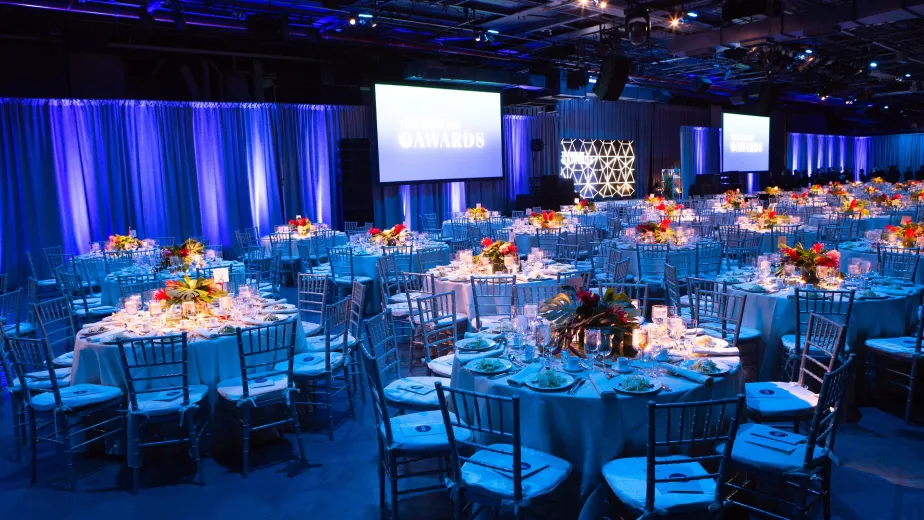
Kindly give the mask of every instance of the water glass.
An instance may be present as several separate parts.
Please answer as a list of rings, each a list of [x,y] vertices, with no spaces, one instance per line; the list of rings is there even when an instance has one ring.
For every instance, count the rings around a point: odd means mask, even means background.
[[[584,351],[585,355],[590,361],[591,365],[591,369],[593,369],[595,360],[598,353],[598,349],[600,345],[600,330],[591,330],[589,329],[584,331]]]
[[[652,307],[652,319],[654,323],[660,326],[664,324],[668,316],[668,309],[666,305],[656,305]]]

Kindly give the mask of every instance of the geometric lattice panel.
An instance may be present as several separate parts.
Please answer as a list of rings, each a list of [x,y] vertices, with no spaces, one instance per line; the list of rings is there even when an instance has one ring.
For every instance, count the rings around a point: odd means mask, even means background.
[[[591,199],[595,198],[626,197],[633,195],[635,191],[634,163],[635,159],[633,141],[568,139],[561,139],[561,177],[574,179],[575,191],[583,198]]]

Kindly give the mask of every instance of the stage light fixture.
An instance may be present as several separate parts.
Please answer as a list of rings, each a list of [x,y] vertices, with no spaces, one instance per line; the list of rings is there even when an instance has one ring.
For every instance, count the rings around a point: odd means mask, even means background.
[[[872,69],[874,69],[878,67],[878,62],[874,61],[872,61],[869,63],[869,67]]]
[[[607,1],[605,0],[601,0],[599,4],[599,7],[605,9],[607,6]]]
[[[692,12],[687,12],[686,15],[687,16],[691,18],[698,18],[698,13],[694,11],[690,11]]]
[[[883,108],[884,110],[888,110],[889,109],[889,105],[885,105]]]
[[[357,21],[357,17],[355,14],[351,14],[349,18],[349,24],[352,25],[356,25]]]
[[[903,76],[906,78],[910,78],[911,76],[911,74],[909,73],[907,73]]]
[[[630,44],[637,46],[643,45],[648,42],[650,35],[650,19],[648,7],[639,6],[626,9],[624,13],[626,30]]]
[[[813,50],[809,48],[808,48],[804,50],[805,55],[806,54],[813,54]]]
[[[821,95],[820,98],[821,101],[826,101],[828,97],[827,95]]]
[[[678,28],[681,22],[681,18],[677,17],[672,17],[669,23],[672,28]]]

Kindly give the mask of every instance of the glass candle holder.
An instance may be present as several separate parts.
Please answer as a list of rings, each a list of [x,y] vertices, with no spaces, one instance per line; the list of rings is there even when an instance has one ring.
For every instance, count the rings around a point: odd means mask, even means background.
[[[195,302],[182,302],[182,316],[187,317],[194,317],[198,312],[198,310]]]

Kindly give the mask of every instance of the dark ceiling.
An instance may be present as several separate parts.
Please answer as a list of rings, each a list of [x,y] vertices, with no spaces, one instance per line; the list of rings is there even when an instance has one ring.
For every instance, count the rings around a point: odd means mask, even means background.
[[[108,47],[150,49],[173,47],[282,56],[307,62],[338,64],[334,69],[318,67],[318,75],[331,75],[330,70],[361,69],[377,79],[442,81],[505,88],[507,104],[545,106],[562,97],[582,96],[593,85],[569,89],[564,80],[569,70],[578,85],[598,73],[602,57],[615,52],[634,60],[625,97],[651,91],[688,102],[752,105],[763,90],[776,95],[779,104],[807,103],[856,111],[918,112],[924,99],[924,0],[871,0],[695,1],[681,3],[671,0],[629,4],[623,0],[467,0],[432,1],[398,0],[251,1],[107,0],[0,0],[0,36],[8,38],[63,38],[68,45],[103,39]],[[649,11],[650,39],[641,45],[630,44],[626,29],[626,14],[637,14],[640,8]],[[81,37],[71,35],[79,25]]]

